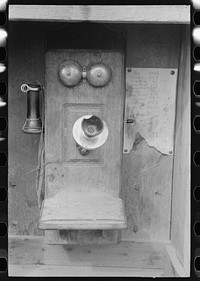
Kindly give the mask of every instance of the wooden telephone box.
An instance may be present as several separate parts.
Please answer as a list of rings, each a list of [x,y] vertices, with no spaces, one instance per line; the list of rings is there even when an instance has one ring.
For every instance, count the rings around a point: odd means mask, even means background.
[[[113,230],[126,228],[126,221],[123,203],[120,198],[121,178],[122,138],[123,123],[124,83],[124,61],[123,54],[118,51],[92,50],[60,50],[46,53],[46,76],[45,100],[46,104],[45,121],[45,162],[50,163],[46,166],[45,175],[45,184],[46,198],[44,201],[40,223],[40,228],[45,229],[58,230]],[[97,116],[106,122],[108,129],[108,137],[104,145],[91,151],[86,155],[82,155],[77,148],[76,143],[73,137],[73,126],[79,118],[88,114]],[[77,85],[68,87],[61,82],[58,74],[59,66],[64,62],[76,62],[82,67],[88,69],[93,65],[100,63],[108,65],[111,71],[111,77],[109,82],[105,86],[97,87],[82,79]],[[66,242],[61,238],[61,243]]]
[[[190,275],[190,99],[191,95],[190,80],[190,7],[181,5],[126,6],[20,5],[9,5],[9,118],[9,223],[10,230],[9,245],[9,275],[50,276],[120,276],[170,277],[175,276],[185,277]],[[27,135],[21,131],[26,114],[26,98],[20,91],[21,84],[38,80],[44,88],[44,135]],[[101,135],[101,145],[91,146],[90,138],[96,127],[92,125],[89,132],[84,125],[90,123],[92,118],[99,124],[96,141]],[[40,147],[40,136],[44,137],[44,158],[38,165],[38,151]],[[38,169],[41,176],[41,190],[37,184]],[[106,77],[104,84],[99,82]]]

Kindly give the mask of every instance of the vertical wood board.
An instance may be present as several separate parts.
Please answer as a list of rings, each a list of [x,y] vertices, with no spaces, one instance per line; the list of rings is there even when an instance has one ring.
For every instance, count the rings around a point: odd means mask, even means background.
[[[129,154],[123,154],[122,198],[124,199],[128,224],[128,229],[123,231],[122,239],[126,240],[141,241],[167,241],[170,237],[171,194],[172,182],[172,175],[173,155],[165,155],[160,152],[154,147],[150,147],[146,139],[136,130],[134,134],[132,149]],[[147,68],[178,69],[180,38],[180,26],[168,25],[133,25],[129,24],[127,28],[126,68]]]
[[[189,27],[182,27],[182,36],[180,62],[180,70],[178,80],[177,112],[175,132],[175,148],[174,163],[173,182],[172,205],[171,230],[171,241],[179,260],[188,274],[190,270],[190,162],[191,158],[190,153],[191,136],[190,117],[190,89],[191,91],[190,82],[190,31]]]
[[[33,135],[24,134],[21,130],[26,120],[27,110],[26,100],[27,100],[26,94],[22,93],[20,88],[22,84],[38,81],[44,86],[44,30],[42,24],[26,23],[9,23],[8,68],[8,124],[8,176],[8,209],[9,233],[15,234],[34,235],[42,234],[42,231],[38,230],[37,225],[38,225],[39,213],[37,201],[36,186],[36,174],[38,162],[37,162],[39,139],[39,135]]]

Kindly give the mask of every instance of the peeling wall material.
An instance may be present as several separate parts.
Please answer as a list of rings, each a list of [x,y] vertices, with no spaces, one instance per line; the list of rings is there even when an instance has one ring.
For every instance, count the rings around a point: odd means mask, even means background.
[[[130,153],[123,155],[122,180],[122,197],[124,201],[128,228],[122,232],[122,239],[132,241],[169,241],[170,225],[171,199],[171,189],[172,175],[173,159],[173,155],[163,155],[154,148],[150,147],[144,139],[141,139],[141,135],[137,134],[134,147]]]
[[[134,123],[124,123],[124,153],[128,153],[132,150],[135,140],[137,132],[145,139],[150,147],[153,147],[163,154],[168,155],[173,155],[173,140],[175,116],[176,94],[177,73],[177,69],[146,68],[127,68],[126,75],[126,103],[125,120],[132,119]]]

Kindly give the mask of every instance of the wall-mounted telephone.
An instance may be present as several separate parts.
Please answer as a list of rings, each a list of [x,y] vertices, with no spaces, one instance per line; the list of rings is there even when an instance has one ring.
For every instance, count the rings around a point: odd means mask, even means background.
[[[77,146],[78,149],[81,155],[86,155],[90,152],[89,151],[97,148],[101,146],[106,142],[108,135],[108,128],[105,122],[98,117],[99,116],[91,115],[86,115],[81,117],[74,123],[73,130],[73,136],[76,142]]]

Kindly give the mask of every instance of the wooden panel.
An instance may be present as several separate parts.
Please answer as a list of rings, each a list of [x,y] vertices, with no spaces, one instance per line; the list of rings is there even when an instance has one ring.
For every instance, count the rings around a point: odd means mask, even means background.
[[[182,28],[182,37],[180,61],[180,69],[178,81],[177,111],[175,134],[175,154],[174,163],[172,203],[172,209],[171,240],[177,255],[181,263],[189,274],[190,268],[190,157],[190,140],[191,136],[190,117],[190,93],[191,89],[190,82],[190,28]]]
[[[48,52],[46,56],[46,98],[45,151],[46,163],[49,164],[45,166],[46,186],[46,197],[39,226],[44,229],[120,229],[126,227],[122,200],[118,198],[120,193],[121,183],[122,132],[123,120],[123,54],[119,51],[88,51],[84,50],[80,51],[60,50],[61,51]],[[111,67],[112,77],[110,81],[105,87],[95,88],[87,82],[82,81],[74,87],[66,87],[59,80],[57,72],[59,64],[67,60],[75,60],[81,67],[86,66],[86,67],[95,62],[103,62]],[[81,156],[77,150],[75,141],[72,134],[72,128],[76,120],[85,114],[96,114],[105,121],[108,127],[109,134],[106,143],[95,151],[91,151],[87,156]],[[53,207],[59,205],[59,210]],[[67,243],[67,233],[64,242]],[[111,193],[113,197],[107,195]],[[66,201],[61,204],[64,199]]]
[[[101,166],[104,165],[105,151],[105,145],[94,150],[91,150],[89,154],[83,157],[79,152],[74,144],[74,139],[72,133],[73,126],[77,119],[77,117],[80,118],[80,117],[88,114],[88,112],[97,116],[103,119],[105,115],[105,106],[102,104],[91,104],[83,103],[85,104],[77,103],[78,104],[70,103],[72,104],[66,103],[68,104],[63,104],[62,111],[63,128],[62,133],[62,162],[66,165],[75,165],[73,166],[82,165],[91,165],[89,166],[97,165]]]
[[[60,191],[64,189],[68,192],[77,192],[103,191],[119,196],[121,181],[121,173],[120,169],[121,165],[122,150],[123,90],[123,57],[120,52],[98,51],[94,52],[84,51],[63,51],[58,52],[47,52],[46,88],[46,105],[45,144],[46,148],[45,152],[46,162],[49,163],[46,167],[46,185],[47,197],[51,197],[55,195]],[[66,162],[63,157],[75,144],[72,134],[72,124],[69,125],[71,119],[73,122],[82,116],[82,110],[71,110],[66,113],[66,104],[70,105],[75,104],[84,111],[88,111],[87,115],[96,111],[101,103],[105,108],[99,111],[108,127],[109,133],[107,141],[97,154],[105,155],[105,158],[101,165],[94,164],[94,153],[89,153],[86,157],[79,155],[79,163]],[[62,85],[57,77],[57,71],[59,64],[66,60],[75,60],[82,66],[87,66],[95,62],[104,62],[110,66],[112,73],[112,79],[105,87],[97,88],[92,87],[89,83],[81,83],[74,87],[69,88]],[[73,149],[70,153],[74,154],[75,159],[77,156]],[[85,165],[85,160],[90,161],[90,165]]]
[[[125,49],[125,29],[121,28],[119,24],[99,23],[87,21],[81,22],[68,22],[60,23],[58,22],[53,24],[48,22],[42,24],[50,26],[53,25],[53,27],[47,29],[46,34],[46,42],[47,50],[56,50],[61,49],[78,50],[82,49],[89,50],[108,50]],[[67,34],[67,36],[63,36],[63,34]]]
[[[178,68],[179,51],[180,39],[180,26],[172,25],[133,25],[129,24],[131,25],[127,25],[127,42],[126,63],[126,67],[141,68]]]
[[[155,147],[150,147],[145,139],[136,131],[136,138],[129,155],[123,154],[122,197],[124,200],[128,224],[128,229],[123,232],[122,239],[126,240],[143,241],[164,241],[169,240],[170,232],[171,198],[173,156],[160,153]],[[127,48],[126,67],[141,68],[178,68],[178,64],[180,40],[180,27],[171,25],[167,26],[163,25],[131,25],[127,27]]]
[[[55,269],[57,269],[57,275],[72,276],[84,275],[93,276],[122,276],[123,273],[126,276],[161,276],[163,273],[163,261],[162,257],[163,245],[158,243],[141,243],[123,242],[115,245],[77,246],[70,245],[66,246],[56,245],[50,245],[46,244],[44,239],[40,239],[31,237],[14,237],[9,239],[9,275],[21,275],[25,274],[34,276],[35,275],[46,275],[55,276]],[[21,274],[19,271],[19,266],[21,266]],[[39,267],[43,265],[43,269]],[[74,271],[75,268],[79,270]]]
[[[13,234],[29,234],[31,235],[43,233],[37,228],[39,216],[36,189],[36,176],[38,161],[37,162],[39,139],[39,135],[30,135],[22,133],[21,129],[26,119],[26,95],[21,92],[20,88],[22,84],[37,81],[44,85],[44,30],[40,23],[35,24],[31,23],[26,24],[20,22],[16,23],[9,23],[9,38],[8,85],[8,120],[9,124],[8,129],[8,148],[9,152],[8,157],[8,179],[9,189],[8,208],[9,232]]]
[[[60,6],[52,5],[9,5],[9,20],[29,20],[52,21],[84,21],[107,22],[122,22],[131,23],[129,22],[144,23],[190,23],[190,6],[182,5],[159,5],[149,5],[141,6],[137,5],[135,6],[125,5],[117,6],[83,5],[64,5]]]

